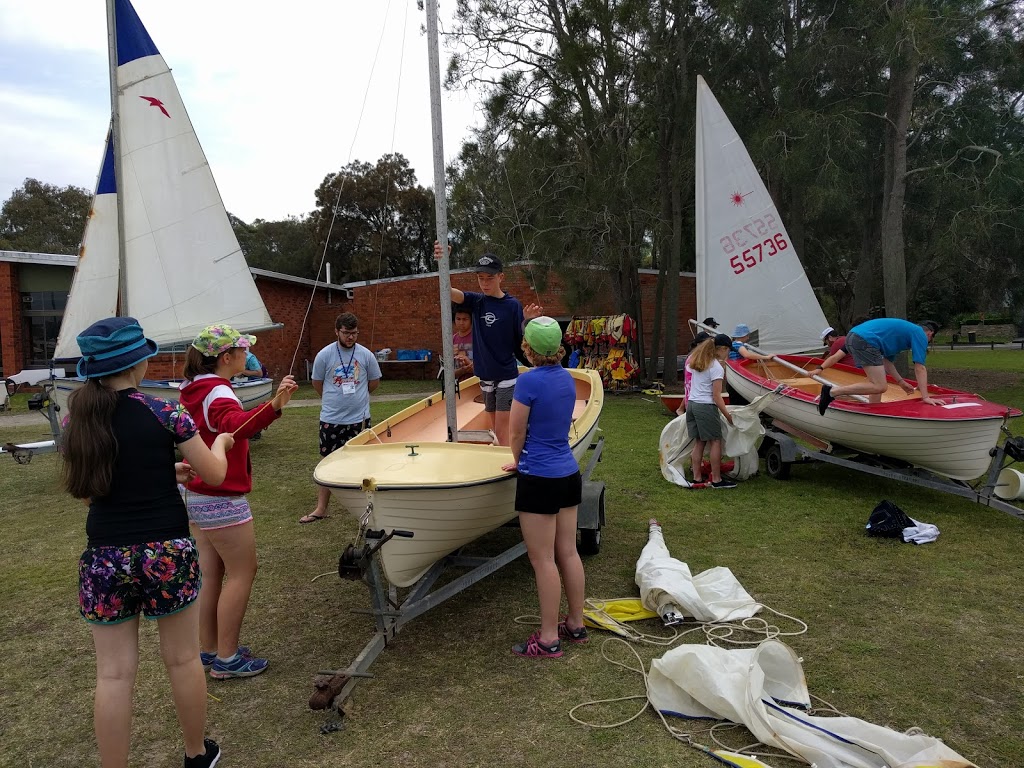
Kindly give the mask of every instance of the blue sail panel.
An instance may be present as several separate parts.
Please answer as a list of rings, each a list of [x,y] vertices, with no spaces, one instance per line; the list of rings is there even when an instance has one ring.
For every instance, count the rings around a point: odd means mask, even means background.
[[[100,172],[96,190],[97,195],[116,193],[117,191],[113,146],[109,133],[108,135],[104,157]]]
[[[115,0],[115,13],[118,66],[122,65],[143,57],[160,54],[158,50],[129,0]]]

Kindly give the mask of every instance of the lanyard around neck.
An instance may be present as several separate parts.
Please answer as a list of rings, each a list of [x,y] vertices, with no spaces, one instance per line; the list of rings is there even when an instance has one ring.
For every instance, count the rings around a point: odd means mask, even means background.
[[[354,376],[354,370],[353,363],[355,352],[355,343],[353,346],[349,361],[347,365],[344,364],[340,342],[336,342],[338,351],[339,363],[342,369],[342,375],[346,377]]]

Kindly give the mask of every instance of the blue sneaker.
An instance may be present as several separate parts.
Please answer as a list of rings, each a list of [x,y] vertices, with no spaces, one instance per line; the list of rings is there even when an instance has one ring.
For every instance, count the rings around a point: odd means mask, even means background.
[[[204,652],[200,651],[200,656],[203,667],[205,671],[209,671],[217,655],[216,652]],[[239,646],[236,653],[245,657],[251,657],[252,655],[251,648],[248,646]]]
[[[218,658],[214,659],[210,672],[210,676],[215,679],[228,679],[250,677],[260,674],[268,668],[269,663],[267,659],[249,657],[240,655],[236,655],[234,659],[226,662]]]

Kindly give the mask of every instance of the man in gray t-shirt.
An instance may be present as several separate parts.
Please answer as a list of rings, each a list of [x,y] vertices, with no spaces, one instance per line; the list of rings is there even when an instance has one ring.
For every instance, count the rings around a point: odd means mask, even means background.
[[[379,386],[381,371],[375,356],[370,350],[356,342],[358,335],[358,320],[353,313],[343,313],[336,320],[337,340],[319,351],[314,361],[311,380],[314,389],[322,398],[319,431],[320,456],[324,457],[343,446],[350,439],[370,426],[370,394]],[[313,523],[326,517],[330,490],[319,485],[317,506],[313,512],[300,518],[300,523]]]

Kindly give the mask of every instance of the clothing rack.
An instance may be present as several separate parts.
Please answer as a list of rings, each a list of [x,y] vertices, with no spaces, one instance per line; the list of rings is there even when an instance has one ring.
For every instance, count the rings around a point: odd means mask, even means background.
[[[565,345],[572,350],[567,367],[589,368],[598,371],[606,390],[614,392],[639,391],[639,367],[634,354],[637,337],[636,321],[628,314],[584,316],[573,315],[564,334]]]

